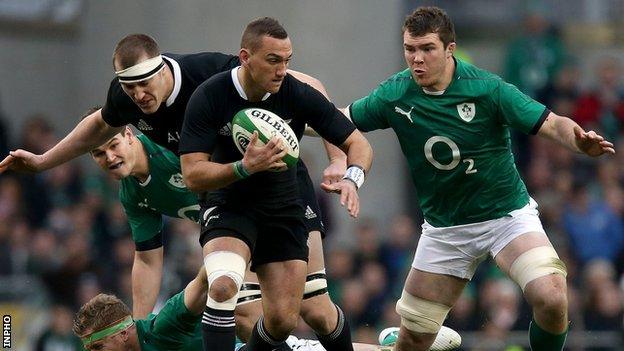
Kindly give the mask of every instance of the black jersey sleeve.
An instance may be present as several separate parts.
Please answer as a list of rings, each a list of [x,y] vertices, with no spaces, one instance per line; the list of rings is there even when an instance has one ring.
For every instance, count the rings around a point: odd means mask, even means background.
[[[128,105],[128,102],[134,104],[122,89],[116,78],[114,78],[111,82],[107,95],[106,102],[101,111],[103,119],[106,123],[113,127],[120,127],[131,123],[131,120],[127,118],[128,114],[123,112],[124,105]]]
[[[292,78],[294,85],[293,93],[299,95],[299,99],[292,99],[297,101],[297,108],[300,113],[304,115],[308,124],[322,137],[326,140],[337,146],[341,145],[356,128],[339,110],[318,91],[309,85]]]
[[[211,154],[215,146],[218,135],[218,123],[215,117],[217,116],[216,105],[214,99],[216,94],[208,94],[211,88],[210,79],[200,85],[192,95],[187,105],[182,130],[180,137],[179,154],[183,154],[197,152],[201,152]]]

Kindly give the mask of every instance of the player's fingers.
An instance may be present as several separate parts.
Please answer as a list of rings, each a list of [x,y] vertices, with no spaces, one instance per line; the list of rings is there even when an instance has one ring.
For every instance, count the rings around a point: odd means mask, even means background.
[[[280,160],[278,160],[272,163],[270,168],[275,170],[279,170],[279,171],[287,169],[287,164]]]
[[[340,191],[335,185],[328,183],[321,183],[321,189],[329,193],[340,193]]]
[[[7,155],[0,163],[0,169],[2,168],[6,168],[12,164],[15,159],[12,155]]]
[[[256,131],[254,131],[251,136],[250,140],[249,145],[254,146],[256,146],[256,142],[258,141],[258,132]]]
[[[281,141],[282,140],[275,136],[273,136],[269,141],[266,146],[267,149],[273,149],[278,148],[278,146]]]
[[[614,144],[608,141],[604,140],[599,143],[601,147],[608,148],[608,147],[613,148],[614,146]]]

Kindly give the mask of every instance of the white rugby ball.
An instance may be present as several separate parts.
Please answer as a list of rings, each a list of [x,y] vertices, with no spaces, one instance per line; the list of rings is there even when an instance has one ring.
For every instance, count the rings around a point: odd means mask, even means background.
[[[281,139],[283,144],[287,149],[287,153],[282,160],[290,168],[297,163],[299,156],[299,143],[297,137],[294,132],[286,122],[276,114],[270,111],[259,108],[246,108],[236,113],[232,121],[232,134],[233,140],[239,151],[244,154],[254,131],[258,131],[258,144],[263,145],[267,143],[274,135]]]

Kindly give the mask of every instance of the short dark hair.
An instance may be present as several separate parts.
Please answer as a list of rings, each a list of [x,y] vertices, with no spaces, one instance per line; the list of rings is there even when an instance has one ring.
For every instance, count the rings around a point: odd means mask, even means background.
[[[242,35],[241,44],[241,48],[245,48],[253,51],[259,47],[263,36],[267,36],[278,39],[285,39],[289,36],[286,31],[280,23],[275,19],[268,17],[263,17],[254,20],[248,24]]]
[[[131,315],[131,311],[120,299],[113,295],[99,294],[81,307],[75,318],[72,330],[77,336],[82,337],[109,326],[113,323]]]
[[[132,66],[138,63],[139,59],[146,55],[150,58],[155,57],[160,54],[160,50],[155,40],[147,34],[130,34],[121,39],[116,46],[113,55],[113,66],[116,62],[120,65],[119,69],[124,69]]]
[[[403,32],[408,31],[409,34],[413,36],[422,36],[431,33],[437,33],[443,43],[445,48],[452,42],[455,42],[455,35],[454,26],[452,21],[445,11],[437,7],[418,7],[416,10],[406,17],[403,27]]]

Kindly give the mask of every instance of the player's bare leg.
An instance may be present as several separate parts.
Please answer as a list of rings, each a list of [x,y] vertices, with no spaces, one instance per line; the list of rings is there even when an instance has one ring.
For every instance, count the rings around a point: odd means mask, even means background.
[[[302,304],[301,315],[303,319],[316,333],[320,341],[327,351],[332,351],[336,350],[345,351],[352,350],[351,337],[348,322],[339,307],[332,302],[326,289],[325,267],[323,254],[321,233],[318,231],[311,231],[309,237],[308,244],[309,248],[308,277],[306,284],[306,293]]]
[[[519,283],[523,289],[525,298],[533,310],[533,321],[530,327],[530,339],[533,349],[540,349],[544,347],[560,350],[565,342],[568,324],[568,314],[567,288],[565,274],[565,266],[557,257],[548,238],[544,233],[531,232],[522,235],[511,241],[495,258],[496,262],[501,269]],[[530,262],[528,265],[524,264],[526,272],[518,271],[518,264],[514,267],[515,261]],[[544,275],[534,279],[529,275],[546,269]],[[529,274],[528,278],[522,277]]]
[[[251,255],[250,250],[246,243],[233,237],[218,237],[208,241],[203,247],[204,265],[208,281],[208,295],[206,303],[206,309],[202,317],[202,333],[205,350],[219,350],[225,348],[233,348],[235,340],[235,331],[234,312],[236,305],[238,293]]]
[[[238,338],[245,342],[249,340],[252,330],[262,313],[261,292],[256,274],[248,270],[245,276],[245,281],[242,286],[235,312],[236,322],[236,334]]]
[[[290,260],[288,261],[267,263],[257,267],[256,271],[262,291],[262,299],[263,315],[256,324],[252,331],[248,346],[251,350],[272,350],[274,346],[278,345],[283,342],[297,325],[304,288],[307,264],[304,260]]]
[[[405,283],[404,294],[408,293],[409,301],[418,301],[419,306],[414,306],[408,302],[406,307],[401,309],[413,311],[409,313],[402,313],[402,323],[396,347],[397,351],[427,351],[436,339],[437,331],[427,332],[416,331],[411,329],[425,330],[439,328],[444,320],[441,311],[450,309],[459,297],[468,280],[446,275],[425,272],[411,268]],[[437,315],[435,318],[429,314]]]

